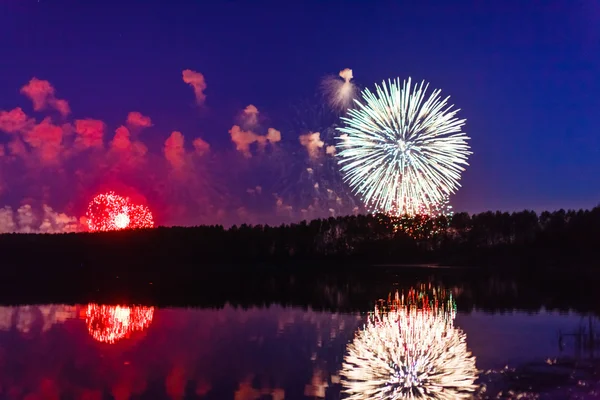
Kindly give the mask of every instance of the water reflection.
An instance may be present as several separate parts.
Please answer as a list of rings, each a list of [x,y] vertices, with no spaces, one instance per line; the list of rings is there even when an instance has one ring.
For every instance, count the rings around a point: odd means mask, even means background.
[[[280,400],[298,398],[340,398],[339,378],[337,374],[341,366],[344,348],[364,319],[360,314],[339,314],[275,306],[243,310],[228,306],[221,309],[155,309],[91,304],[75,306],[50,305],[44,306],[0,307],[0,398],[57,398],[93,399],[112,398],[118,400],[138,397],[156,399],[183,399],[187,398],[253,400],[269,398]]]
[[[116,305],[118,306],[89,304],[86,310],[86,323],[88,331],[93,338],[100,342],[112,344],[120,339],[127,338],[135,331],[141,331],[148,327],[152,321],[154,313],[154,307],[135,306],[131,307]]]
[[[111,306],[95,304],[0,307],[0,399],[155,399],[259,400],[324,399],[435,398],[439,399],[496,398],[502,393],[545,393],[541,398],[567,398],[575,393],[589,393],[600,388],[592,374],[600,370],[588,362],[585,375],[575,361],[564,362],[563,355],[574,354],[573,340],[567,340],[561,357],[557,333],[574,331],[581,322],[581,316],[545,312],[530,314],[518,312],[494,315],[479,311],[468,313],[456,308],[455,297],[463,292],[427,284],[391,292],[387,289],[371,296],[372,312],[367,314],[326,312],[276,306],[243,309],[229,306],[219,309],[158,308],[131,306]],[[384,293],[385,301],[374,301]]]
[[[410,288],[406,294],[396,292],[392,300],[390,295],[388,302],[380,304],[369,317],[366,325],[356,335],[353,341],[349,344],[342,371],[343,385],[351,400],[386,399],[466,399],[471,398],[477,387],[474,383],[477,377],[475,359],[467,349],[465,332],[454,326],[454,319],[456,312],[452,296],[449,291],[430,285],[422,285],[418,288]]]

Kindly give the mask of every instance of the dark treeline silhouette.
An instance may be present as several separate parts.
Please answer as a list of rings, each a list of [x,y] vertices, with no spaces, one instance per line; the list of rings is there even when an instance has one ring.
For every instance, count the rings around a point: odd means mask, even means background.
[[[347,269],[347,264],[408,263],[435,263],[466,266],[544,266],[566,266],[571,267],[596,265],[600,255],[600,206],[591,210],[544,212],[539,215],[532,211],[510,213],[488,212],[473,215],[458,213],[451,218],[391,218],[384,215],[362,215],[323,219],[276,227],[240,225],[225,229],[221,226],[177,227],[97,233],[84,233],[51,235],[31,234],[0,234],[0,252],[3,264],[13,268],[4,268],[2,274],[20,273],[33,265],[50,269],[63,268],[107,270],[119,272],[125,264],[134,270],[138,265],[147,270],[148,265],[159,265],[163,271],[172,273],[179,268],[184,274],[204,270],[213,265],[237,265],[244,268],[252,264],[288,265],[292,263],[302,263],[307,268],[316,265],[342,266]]]

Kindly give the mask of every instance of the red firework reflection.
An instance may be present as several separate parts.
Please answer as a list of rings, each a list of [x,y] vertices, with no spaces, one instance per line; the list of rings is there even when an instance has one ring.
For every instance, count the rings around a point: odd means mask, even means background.
[[[106,305],[88,304],[86,312],[86,325],[91,336],[97,341],[111,344],[121,339],[126,338],[134,331],[142,331],[150,325],[153,319],[154,307],[149,307],[135,306],[131,307],[123,306],[112,306]]]
[[[90,231],[107,231],[124,229],[149,228],[154,226],[153,216],[150,210],[144,205],[131,203],[129,199],[118,195],[113,192],[96,195],[89,204],[86,216],[88,227]]]

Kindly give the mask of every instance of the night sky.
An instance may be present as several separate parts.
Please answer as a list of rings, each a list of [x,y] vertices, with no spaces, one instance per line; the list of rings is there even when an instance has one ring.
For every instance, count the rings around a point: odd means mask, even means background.
[[[237,155],[229,131],[250,103],[259,109],[262,135],[271,127],[281,131],[281,146],[297,158],[304,154],[291,120],[302,118],[302,104],[320,103],[319,82],[327,75],[335,75],[343,68],[353,68],[356,85],[368,87],[392,77],[423,79],[446,94],[461,111],[474,153],[461,182],[463,186],[451,200],[455,210],[464,211],[577,208],[591,208],[600,202],[600,131],[596,123],[600,102],[600,4],[597,0],[537,2],[509,1],[416,1],[346,2],[122,1],[3,0],[0,4],[0,110],[9,111],[18,106],[38,123],[48,116],[55,125],[74,124],[74,120],[90,118],[105,121],[103,145],[107,150],[116,130],[133,110],[151,118],[152,126],[130,136],[144,142],[149,152],[164,161],[164,143],[174,130],[185,136],[185,155],[194,151],[192,140],[199,137],[210,145],[211,161],[190,169],[185,180],[168,171],[147,180],[141,167],[138,172],[84,173],[103,163],[100,154],[63,157],[59,165],[32,166],[34,162],[4,162],[0,203],[17,207],[25,201],[48,203],[57,211],[80,215],[91,194],[108,181],[122,181],[154,205],[161,223],[207,222],[189,215],[217,213],[217,201],[240,216],[269,214],[268,205],[253,206],[242,196],[278,174],[259,163],[281,170],[268,153],[244,160],[232,160]],[[55,88],[55,98],[67,100],[71,113],[63,118],[50,106],[34,112],[31,101],[19,91],[34,77],[47,81]],[[201,73],[206,80],[205,99],[199,107],[191,87],[182,81],[182,71],[188,69]],[[265,195],[273,208],[294,202],[296,186],[286,182],[287,200]],[[15,135],[1,133],[0,143],[7,145]],[[238,167],[240,174],[222,172]],[[30,177],[14,180],[15,173]],[[157,169],[158,160],[147,164]],[[306,206],[293,204],[296,210]]]

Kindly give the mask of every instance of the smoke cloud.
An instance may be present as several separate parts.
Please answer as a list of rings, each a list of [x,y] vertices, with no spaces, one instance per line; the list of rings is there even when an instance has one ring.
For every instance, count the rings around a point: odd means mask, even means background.
[[[258,124],[258,120],[259,112],[256,106],[249,104],[244,110],[242,114],[242,125],[246,128],[254,128]]]
[[[76,140],[76,146],[86,149],[93,147],[103,148],[103,140],[105,125],[103,121],[92,119],[87,119],[83,120],[75,120],[75,132],[79,135]]]
[[[320,153],[320,149],[324,146],[324,142],[320,138],[320,132],[315,132],[313,133],[308,133],[300,136],[299,140],[302,146],[304,146],[307,150],[310,158],[313,159],[318,158]]]
[[[192,87],[196,98],[196,103],[201,106],[205,101],[206,97],[204,91],[207,86],[203,74],[189,69],[187,69],[182,72],[182,77],[184,82]]]
[[[25,142],[28,144],[38,153],[40,161],[45,164],[52,163],[58,163],[62,148],[63,131],[62,127],[52,124],[50,118],[45,118],[42,122],[34,126],[33,129],[25,133],[24,138]],[[22,148],[17,147],[18,154],[23,154],[27,152]]]
[[[238,151],[248,158],[253,157],[249,147],[254,143],[258,144],[259,149],[264,150],[267,143],[275,144],[281,140],[281,132],[273,128],[269,128],[266,135],[260,135],[248,130],[249,131],[244,131],[240,126],[234,125],[230,130],[231,139],[235,144]]]
[[[21,93],[28,97],[32,101],[34,110],[37,111],[41,111],[49,107],[53,108],[59,112],[64,117],[70,113],[70,108],[68,102],[65,100],[59,99],[55,97],[55,88],[47,81],[38,79],[34,77],[26,85],[21,88]]]
[[[35,122],[34,120],[30,118],[25,114],[21,108],[18,107],[10,111],[0,111],[0,131],[8,133],[15,133],[23,131],[31,127]]]
[[[193,145],[195,150],[197,154],[201,156],[207,154],[210,150],[210,146],[207,142],[200,138],[197,138],[193,140]]]
[[[151,127],[152,123],[151,118],[143,115],[139,112],[130,112],[128,115],[126,124],[133,128],[144,128]]]
[[[166,158],[172,167],[176,169],[180,169],[184,166],[185,162],[185,157],[184,138],[180,131],[174,131],[164,143],[164,153]]]
[[[0,209],[0,233],[61,233],[78,232],[84,230],[84,227],[76,217],[54,211],[49,205],[43,205],[41,210],[35,210],[29,203],[21,206],[15,211],[9,206]]]

